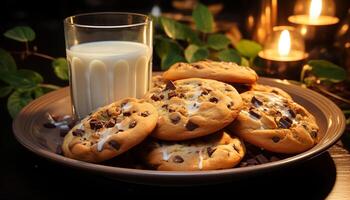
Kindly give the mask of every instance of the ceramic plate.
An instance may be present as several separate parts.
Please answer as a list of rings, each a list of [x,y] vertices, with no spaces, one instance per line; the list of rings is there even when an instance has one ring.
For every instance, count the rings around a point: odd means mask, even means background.
[[[70,106],[69,88],[64,88],[47,94],[33,101],[23,109],[13,123],[13,130],[16,137],[19,142],[31,151],[50,160],[72,167],[90,171],[112,178],[129,182],[149,184],[170,185],[198,184],[222,182],[255,174],[265,172],[292,165],[311,158],[318,155],[326,150],[339,139],[345,128],[345,118],[342,112],[333,102],[321,95],[311,90],[295,85],[291,84],[287,81],[267,78],[260,78],[259,83],[281,88],[290,94],[296,102],[300,104],[306,108],[316,117],[320,130],[321,141],[314,147],[306,152],[277,161],[259,165],[221,170],[190,172],[178,172],[158,171],[126,168],[89,163],[71,159],[62,156],[55,153],[58,145],[63,141],[56,129],[51,130],[43,127],[43,122],[47,121],[46,114],[49,113],[56,115],[65,115],[70,114]]]

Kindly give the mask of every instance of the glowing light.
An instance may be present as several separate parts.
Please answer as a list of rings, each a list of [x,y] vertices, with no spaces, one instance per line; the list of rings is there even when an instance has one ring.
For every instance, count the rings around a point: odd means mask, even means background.
[[[320,17],[322,9],[322,0],[311,0],[310,7],[310,14],[309,12],[310,17],[312,20],[316,20]]]
[[[291,48],[291,39],[290,34],[288,30],[283,30],[280,35],[279,41],[278,44],[278,52],[280,56],[288,56],[290,52]]]

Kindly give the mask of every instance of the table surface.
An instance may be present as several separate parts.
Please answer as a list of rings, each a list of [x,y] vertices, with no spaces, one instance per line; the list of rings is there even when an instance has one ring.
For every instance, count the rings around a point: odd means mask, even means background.
[[[250,198],[255,196],[260,197],[283,199],[287,198],[318,199],[350,199],[350,156],[349,151],[345,149],[340,141],[332,147],[326,152],[312,159],[295,166],[275,171],[260,175],[256,175],[226,183],[215,185],[184,187],[163,187],[131,184],[117,181],[98,175],[62,166],[35,155],[27,150],[18,143],[14,137],[11,126],[11,119],[7,117],[2,119],[2,123],[0,123],[1,132],[0,137],[0,151],[2,156],[0,167],[0,199],[16,199],[20,198],[41,199],[46,199],[65,198],[69,193],[73,193],[81,197],[90,196],[91,192],[95,194],[113,196],[120,194],[147,194],[151,195],[158,194],[167,194],[183,196],[184,194],[191,193],[196,195],[215,194],[226,194],[226,191],[235,198],[239,196]],[[6,116],[6,111],[0,111],[4,113],[0,116]]]

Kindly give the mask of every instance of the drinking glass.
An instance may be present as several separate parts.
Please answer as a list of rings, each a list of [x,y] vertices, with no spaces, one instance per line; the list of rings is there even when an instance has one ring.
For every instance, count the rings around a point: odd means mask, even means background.
[[[69,69],[70,92],[71,96],[73,113],[76,118],[81,119],[99,107],[106,105],[122,98],[129,97],[141,98],[148,90],[150,85],[152,70],[152,44],[153,38],[151,18],[145,15],[133,13],[105,12],[103,13],[95,13],[81,14],[69,17],[64,20],[64,26],[66,46],[66,52]]]

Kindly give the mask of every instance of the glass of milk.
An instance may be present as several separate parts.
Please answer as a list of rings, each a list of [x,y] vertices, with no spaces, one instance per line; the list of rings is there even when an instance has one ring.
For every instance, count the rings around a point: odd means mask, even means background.
[[[103,13],[94,13],[82,14],[69,17],[64,20],[67,61],[69,65],[70,86],[73,114],[79,119],[84,117],[99,107],[109,104],[119,99],[127,97],[133,97],[140,98],[146,93],[150,86],[152,67],[152,42],[153,38],[152,27],[152,19],[145,15],[132,13],[105,12]]]

